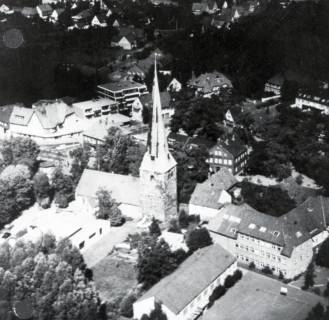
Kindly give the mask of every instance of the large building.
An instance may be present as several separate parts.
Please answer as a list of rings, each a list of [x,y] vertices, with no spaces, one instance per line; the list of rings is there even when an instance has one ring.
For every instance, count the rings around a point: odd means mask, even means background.
[[[96,117],[100,117],[105,116],[111,113],[117,113],[118,111],[118,103],[110,99],[106,98],[102,98],[100,99],[95,99],[74,103],[72,105],[75,112],[78,117],[84,119],[90,119]]]
[[[323,242],[328,237],[329,199],[321,197],[313,198],[310,197],[302,204],[281,217],[274,217],[257,211],[246,204],[238,206],[234,205],[229,205],[222,209],[220,213],[210,221],[207,227],[214,242],[221,245],[232,254],[236,256],[239,262],[248,265],[252,262],[258,270],[267,267],[276,275],[282,274],[286,279],[291,279],[304,272],[307,268],[313,256],[313,250]]]
[[[157,283],[138,300],[133,304],[134,319],[141,319],[144,314],[149,315],[151,311],[155,309],[156,304],[160,304],[163,312],[166,314],[168,320],[183,320],[194,319],[199,315],[209,302],[209,298],[215,288],[220,285],[223,285],[225,280],[228,275],[232,275],[237,269],[237,263],[235,258],[227,251],[220,246],[216,244],[198,250],[185,260],[174,272]]]
[[[298,108],[302,110],[318,110],[318,111],[327,115],[329,114],[329,95],[327,91],[324,95],[323,93],[314,94],[302,92],[299,92],[295,100],[295,103],[291,106]]]
[[[127,210],[130,216],[142,214],[146,222],[153,217],[164,222],[169,222],[170,219],[177,216],[177,193],[176,170],[176,162],[170,153],[168,147],[164,124],[163,125],[161,102],[156,67],[153,90],[153,113],[151,130],[148,148],[142,161],[139,178],[117,174],[101,172],[93,170],[85,170],[76,189],[76,197],[79,201],[83,210],[94,211],[97,205],[97,201],[96,192],[101,188],[105,188],[112,192],[114,199],[118,202],[121,207],[122,211]]]
[[[141,208],[144,216],[153,216],[162,221],[168,221],[172,218],[177,216],[177,181],[176,162],[169,151],[165,129],[163,121],[160,93],[159,89],[156,66],[155,67],[155,74],[153,88],[153,105],[152,122],[149,145],[141,164],[140,171],[141,197]]]
[[[119,80],[121,81],[102,84],[97,86],[97,92],[99,96],[111,99],[119,104],[123,107],[130,108],[133,102],[136,98],[140,96],[148,93],[146,85],[138,83],[134,81],[130,80]]]

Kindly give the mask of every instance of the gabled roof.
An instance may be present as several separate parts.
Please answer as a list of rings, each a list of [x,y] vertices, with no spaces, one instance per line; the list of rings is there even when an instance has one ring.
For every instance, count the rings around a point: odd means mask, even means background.
[[[237,157],[241,154],[247,151],[247,150],[246,146],[237,138],[236,137],[232,138],[224,140],[219,140],[215,146],[210,151],[210,152],[218,147],[219,147],[226,150],[228,152],[235,158]]]
[[[78,20],[83,19],[87,19],[91,17],[92,15],[92,11],[89,9],[85,9],[87,10],[84,10],[80,12],[76,15],[72,16],[72,18]]]
[[[237,182],[234,176],[230,173],[228,169],[222,168],[217,172],[209,177],[205,182],[197,184],[194,191],[191,196],[190,203],[196,205],[209,208],[218,209],[223,205],[219,200],[223,191],[226,191],[233,187]]]
[[[2,122],[8,124],[9,124],[12,112],[13,112],[15,106],[19,108],[24,108],[24,105],[20,103],[15,104],[2,106],[0,108],[0,122]]]
[[[36,7],[43,13],[51,13],[53,11],[52,7],[48,4],[41,4]]]
[[[37,15],[37,11],[36,8],[32,7],[24,7],[22,11],[22,15],[26,16],[30,16]]]
[[[127,175],[123,175],[99,171],[95,170],[85,169],[79,181],[78,185],[76,189],[76,195],[96,199],[96,193],[100,188],[104,188],[111,192],[113,198],[119,203],[127,204],[137,206],[139,206],[139,193],[140,189],[139,182],[139,178]]]
[[[207,5],[204,3],[193,3],[192,6],[192,11],[195,12],[202,12],[206,10]]]
[[[176,315],[179,313],[205,289],[221,275],[226,270],[235,262],[235,258],[227,251],[218,244],[216,244],[200,249],[195,252],[182,263],[173,273],[166,277],[156,284],[139,299],[137,303],[145,300],[154,296],[156,302],[160,302],[172,311]]]
[[[96,19],[100,22],[98,23],[106,23],[107,21],[106,16],[105,16],[101,14],[97,14],[99,15],[95,15],[94,18],[98,18]]]
[[[15,105],[13,108],[10,118],[10,124],[23,125],[28,125],[34,112],[32,109],[23,107],[18,105]]]
[[[67,105],[65,102],[60,99],[56,100],[41,100],[32,105],[38,118],[40,122],[44,129],[49,129],[57,127],[59,125],[64,123],[66,117],[74,113],[73,107]]]
[[[192,79],[188,81],[188,85],[202,89],[204,93],[208,93],[212,92],[214,87],[226,87],[231,88],[233,87],[231,81],[223,74],[219,72],[215,71],[211,73],[205,73],[196,78],[192,78]]]
[[[259,212],[246,204],[238,206],[234,205],[230,205],[221,210],[221,214],[211,219],[208,225],[208,229],[216,233],[233,238],[237,238],[237,233],[241,233],[283,247],[281,254],[285,256],[290,257],[295,248],[319,233],[326,230],[328,225],[329,213],[329,198],[321,197],[310,197],[302,204],[281,217],[275,217]]]

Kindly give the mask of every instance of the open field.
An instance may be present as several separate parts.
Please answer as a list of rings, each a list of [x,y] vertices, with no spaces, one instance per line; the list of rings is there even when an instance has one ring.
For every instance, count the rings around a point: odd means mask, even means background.
[[[100,296],[103,301],[113,302],[122,297],[132,288],[136,286],[137,282],[136,277],[136,272],[133,264],[114,257],[110,255],[103,259],[97,264],[93,267],[94,279],[96,286],[100,293]]]
[[[205,311],[202,320],[265,320],[300,320],[305,318],[312,307],[319,302],[323,304],[328,303],[326,299],[311,293],[307,292],[285,285],[281,282],[253,272],[247,272],[239,282],[233,287],[209,309]],[[280,294],[280,288],[283,286],[289,290],[286,296]]]

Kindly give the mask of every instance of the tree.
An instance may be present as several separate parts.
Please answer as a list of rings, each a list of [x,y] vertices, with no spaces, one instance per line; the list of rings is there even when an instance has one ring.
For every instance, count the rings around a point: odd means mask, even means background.
[[[50,200],[51,192],[52,190],[50,185],[48,176],[44,173],[40,172],[33,177],[33,186],[35,197],[38,203],[44,208],[48,208],[50,204]]]
[[[33,184],[30,178],[30,171],[26,166],[22,165],[16,165],[18,166],[11,165],[6,168],[0,175],[0,224],[4,224],[9,222],[16,218],[21,211],[28,208],[33,203],[34,199],[33,188]]]
[[[327,238],[321,245],[317,255],[316,256],[315,260],[316,264],[324,267],[329,268],[329,238]]]
[[[108,190],[104,189],[101,189],[97,191],[96,195],[98,199],[98,210],[96,213],[96,217],[99,219],[109,219],[111,223],[112,226],[117,226],[121,225],[123,221],[123,217],[121,211],[118,206],[118,203],[112,198],[111,194]]]
[[[128,293],[122,300],[120,304],[120,314],[125,317],[132,318],[133,316],[133,305],[136,300],[137,300],[136,295],[132,293]]]
[[[217,300],[221,297],[226,293],[226,288],[224,286],[220,285],[218,286],[217,286],[209,297],[208,308],[210,308],[216,300]]]
[[[161,229],[160,229],[158,221],[157,221],[153,216],[152,221],[149,227],[149,231],[150,235],[157,237],[159,237],[161,234]]]
[[[73,160],[71,164],[70,173],[72,177],[72,179],[75,185],[77,185],[83,172],[83,171],[88,165],[90,157],[90,147],[85,145],[82,147],[80,147],[71,151],[70,152],[70,156]]]
[[[86,281],[80,269],[82,258],[81,253],[77,250],[80,260],[80,264],[72,264],[64,258],[74,249],[66,247],[71,243],[65,241],[66,245],[63,246],[56,243],[46,248],[46,252],[41,252],[39,243],[25,242],[18,241],[13,248],[9,246],[4,250],[0,251],[0,269],[3,273],[0,270],[0,292],[5,292],[1,298],[8,304],[9,308],[6,309],[7,315],[13,307],[12,302],[25,300],[33,312],[33,318],[38,319],[51,319],[62,320],[67,319],[76,320],[80,319],[93,320],[99,320],[98,313],[100,306],[100,300],[93,284]]]
[[[74,199],[74,193],[73,182],[70,176],[63,173],[62,168],[58,167],[53,173],[51,181],[52,181],[52,187],[54,191],[55,195],[55,202],[60,208],[64,208],[68,206],[68,203]]]
[[[140,243],[138,249],[137,274],[137,278],[139,282],[143,284],[144,289],[148,289],[164,277],[174,271],[177,266],[177,262],[167,243],[163,239],[157,240],[157,238],[150,236],[145,236]]]
[[[190,251],[193,252],[199,249],[212,244],[212,239],[210,235],[208,230],[205,228],[198,228],[189,232],[187,235],[186,243]]]
[[[3,140],[0,145],[0,152],[2,156],[2,165],[7,166],[11,164],[24,164],[28,166],[30,170],[35,171],[37,164],[37,160],[40,150],[37,144],[33,140],[29,138],[16,137],[8,140]]]
[[[314,271],[314,265],[313,261],[311,261],[307,268],[307,269],[304,276],[304,284],[302,288],[303,290],[308,289],[308,288],[313,286],[314,284],[314,276],[315,278]]]
[[[149,317],[147,314],[143,314],[141,318],[141,320],[167,320],[167,316],[166,315],[163,311],[161,305],[158,303],[155,304],[155,309],[154,309],[151,311]]]

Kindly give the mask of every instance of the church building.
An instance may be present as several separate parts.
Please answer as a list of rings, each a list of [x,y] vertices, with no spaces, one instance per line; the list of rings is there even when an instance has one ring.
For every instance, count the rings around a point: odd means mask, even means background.
[[[97,209],[98,203],[96,194],[99,189],[103,188],[111,192],[113,197],[118,203],[123,214],[135,218],[141,216],[145,222],[150,221],[152,217],[167,224],[172,218],[177,217],[177,183],[176,162],[169,151],[163,118],[156,64],[152,95],[153,101],[152,122],[147,151],[144,156],[141,165],[139,178],[117,174],[85,169],[82,175],[76,190],[76,200],[81,204],[81,208],[89,213],[93,213]]]

